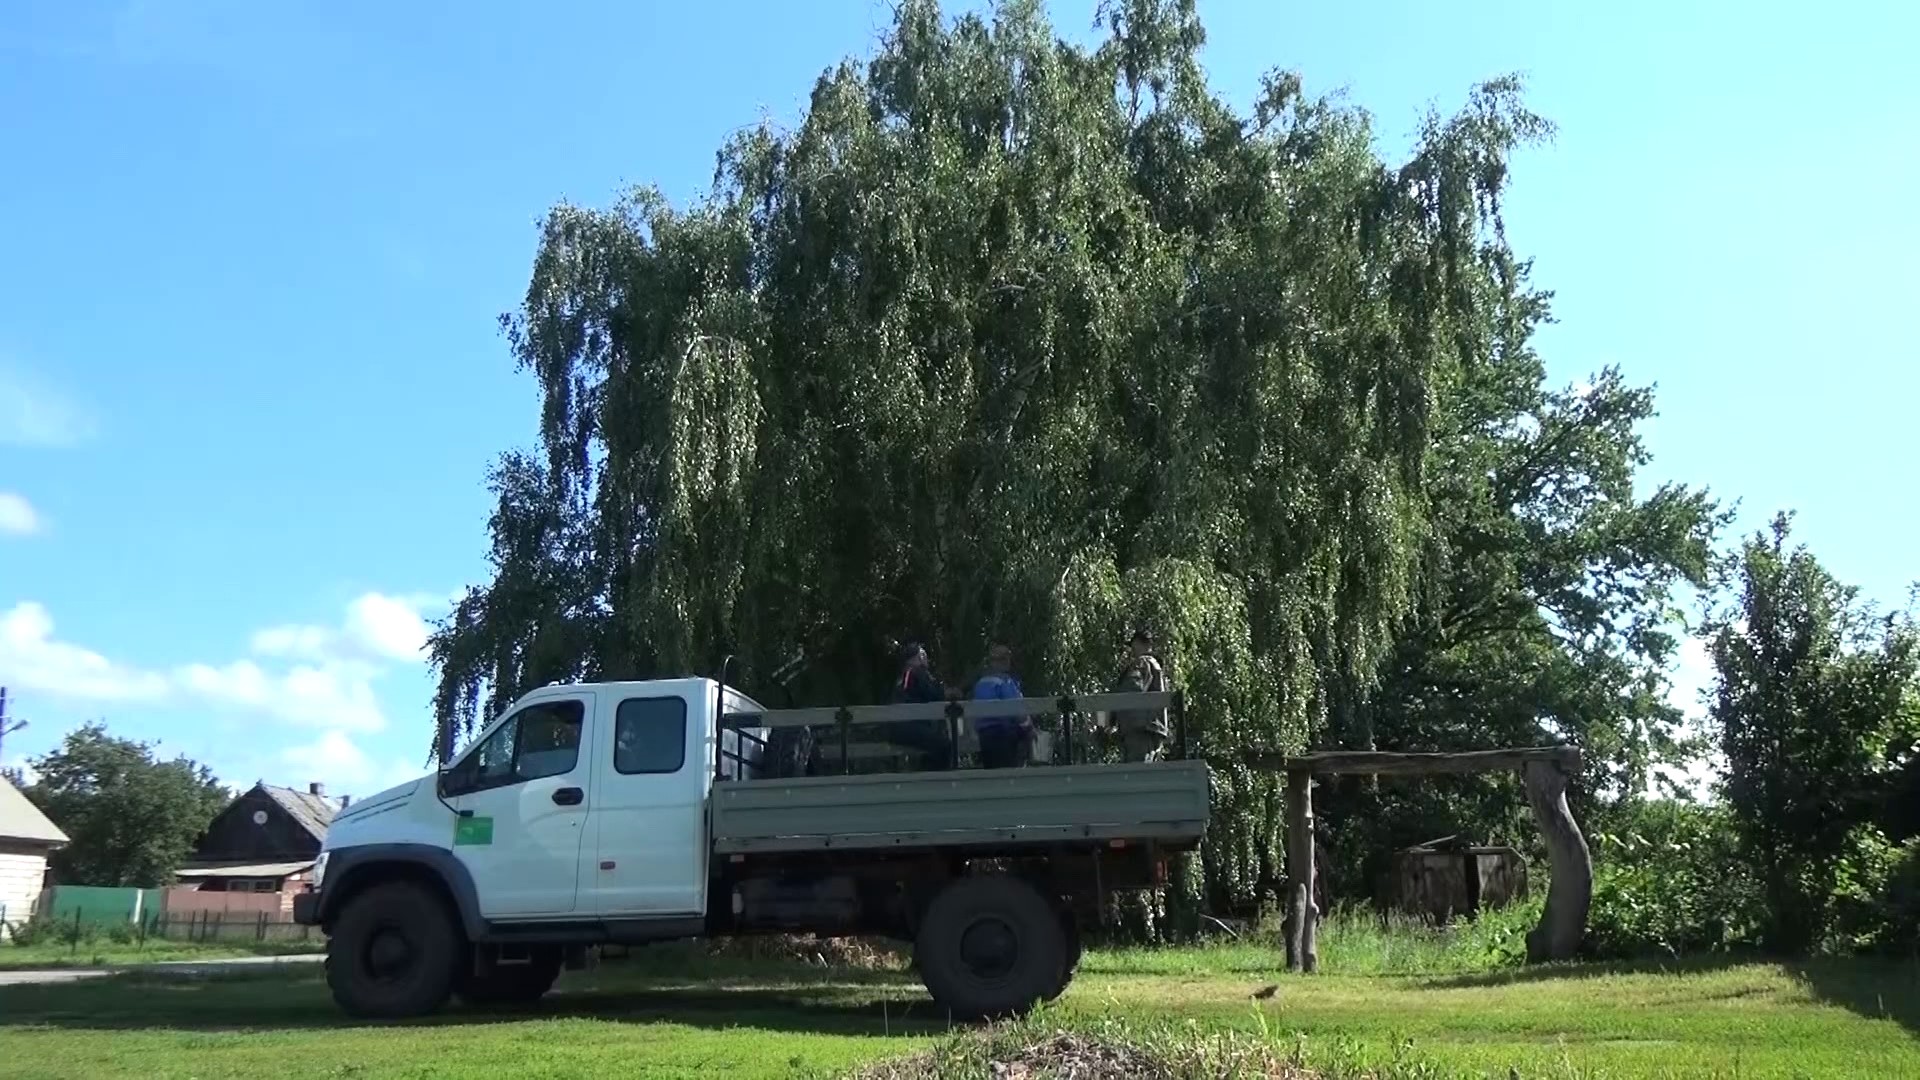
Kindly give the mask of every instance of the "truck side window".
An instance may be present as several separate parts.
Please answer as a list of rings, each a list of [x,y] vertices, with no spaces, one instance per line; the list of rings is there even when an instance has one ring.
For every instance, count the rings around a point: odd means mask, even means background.
[[[457,771],[467,774],[457,786],[459,790],[478,790],[497,786],[509,782],[512,772],[518,733],[519,717],[507,718],[474,752],[472,768],[462,768]]]
[[[555,701],[532,706],[518,714],[520,730],[513,780],[517,782],[567,774],[577,765],[585,709],[579,701]]]
[[[616,770],[623,774],[668,774],[677,772],[683,767],[685,760],[687,714],[685,701],[678,697],[629,698],[621,702],[616,713],[614,762]]]
[[[441,790],[451,795],[473,792],[571,772],[577,764],[585,709],[579,701],[555,701],[532,705],[507,718],[467,757],[448,774]]]

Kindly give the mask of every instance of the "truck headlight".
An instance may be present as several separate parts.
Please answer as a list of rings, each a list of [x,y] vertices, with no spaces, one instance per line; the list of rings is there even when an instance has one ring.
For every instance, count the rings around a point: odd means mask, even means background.
[[[318,856],[310,872],[310,883],[313,890],[317,891],[321,888],[330,853],[323,850]]]

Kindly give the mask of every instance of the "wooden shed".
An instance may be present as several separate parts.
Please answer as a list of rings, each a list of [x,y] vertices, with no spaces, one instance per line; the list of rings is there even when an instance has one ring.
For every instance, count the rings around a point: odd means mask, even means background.
[[[1473,845],[1449,836],[1394,852],[1386,900],[1391,909],[1443,923],[1459,916],[1473,916],[1484,908],[1497,908],[1527,896],[1526,862],[1516,849],[1502,845]]]

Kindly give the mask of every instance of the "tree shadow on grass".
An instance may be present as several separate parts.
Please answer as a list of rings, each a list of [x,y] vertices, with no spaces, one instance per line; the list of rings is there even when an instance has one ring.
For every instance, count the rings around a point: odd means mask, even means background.
[[[1920,958],[1897,959],[1875,958],[1830,958],[1791,963],[1784,965],[1820,999],[1870,1018],[1893,1020],[1915,1035],[1920,1035]]]
[[[1920,958],[1834,957],[1790,962],[1755,952],[1738,952],[1655,960],[1548,964],[1468,974],[1432,980],[1426,985],[1443,989],[1486,988],[1625,975],[1674,975],[1705,974],[1753,964],[1775,964],[1802,984],[1818,999],[1868,1018],[1892,1020],[1920,1036]]]
[[[1768,958],[1755,954],[1717,953],[1671,958],[1653,958],[1637,960],[1560,962],[1501,968],[1433,978],[1426,984],[1434,988],[1449,989],[1492,988],[1548,982],[1601,978],[1625,975],[1681,975],[1710,973],[1755,963],[1769,962]]]
[[[477,1010],[455,1003],[432,1017],[394,1023],[403,1026],[469,1026],[573,1018],[636,1024],[667,1023],[704,1028],[743,1028],[844,1035],[912,1035],[945,1031],[951,1024],[920,988],[901,976],[875,977],[876,973],[834,972],[803,979],[775,975],[758,980],[692,980],[602,971],[565,976],[555,991],[534,1006],[513,1010]],[[168,1029],[206,1031],[333,1029],[371,1026],[342,1015],[329,996],[318,970],[188,977],[130,974],[58,984],[0,986],[0,1024],[90,1030]]]

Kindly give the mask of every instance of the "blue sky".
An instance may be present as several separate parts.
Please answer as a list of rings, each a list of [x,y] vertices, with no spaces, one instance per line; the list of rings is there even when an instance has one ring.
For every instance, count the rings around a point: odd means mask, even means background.
[[[884,3],[343,3],[259,5],[232,0],[13,1],[0,16],[0,667],[29,727],[6,740],[6,762],[42,752],[89,718],[207,762],[229,783],[325,781],[336,791],[365,793],[417,770],[428,740],[430,675],[418,655],[424,623],[485,572],[486,465],[498,451],[532,439],[536,407],[530,380],[514,371],[494,321],[524,289],[539,214],[558,199],[602,205],[632,182],[656,182],[678,199],[702,190],[723,137],[764,114],[792,119],[822,67],[869,50],[890,9]],[[1244,103],[1270,66],[1300,69],[1311,91],[1341,91],[1376,115],[1384,152],[1398,156],[1424,107],[1454,108],[1476,80],[1519,71],[1560,136],[1518,161],[1509,230],[1558,302],[1542,347],[1561,382],[1611,363],[1660,389],[1649,476],[1698,482],[1742,503],[1744,529],[1786,506],[1832,570],[1890,602],[1920,573],[1910,469],[1920,366],[1906,317],[1920,235],[1909,192],[1920,161],[1920,83],[1907,74],[1920,17],[1896,4],[1613,3],[1598,13],[1560,4],[1292,3],[1200,0],[1214,85]],[[1082,0],[1052,7],[1061,31],[1084,37],[1095,4]]]

